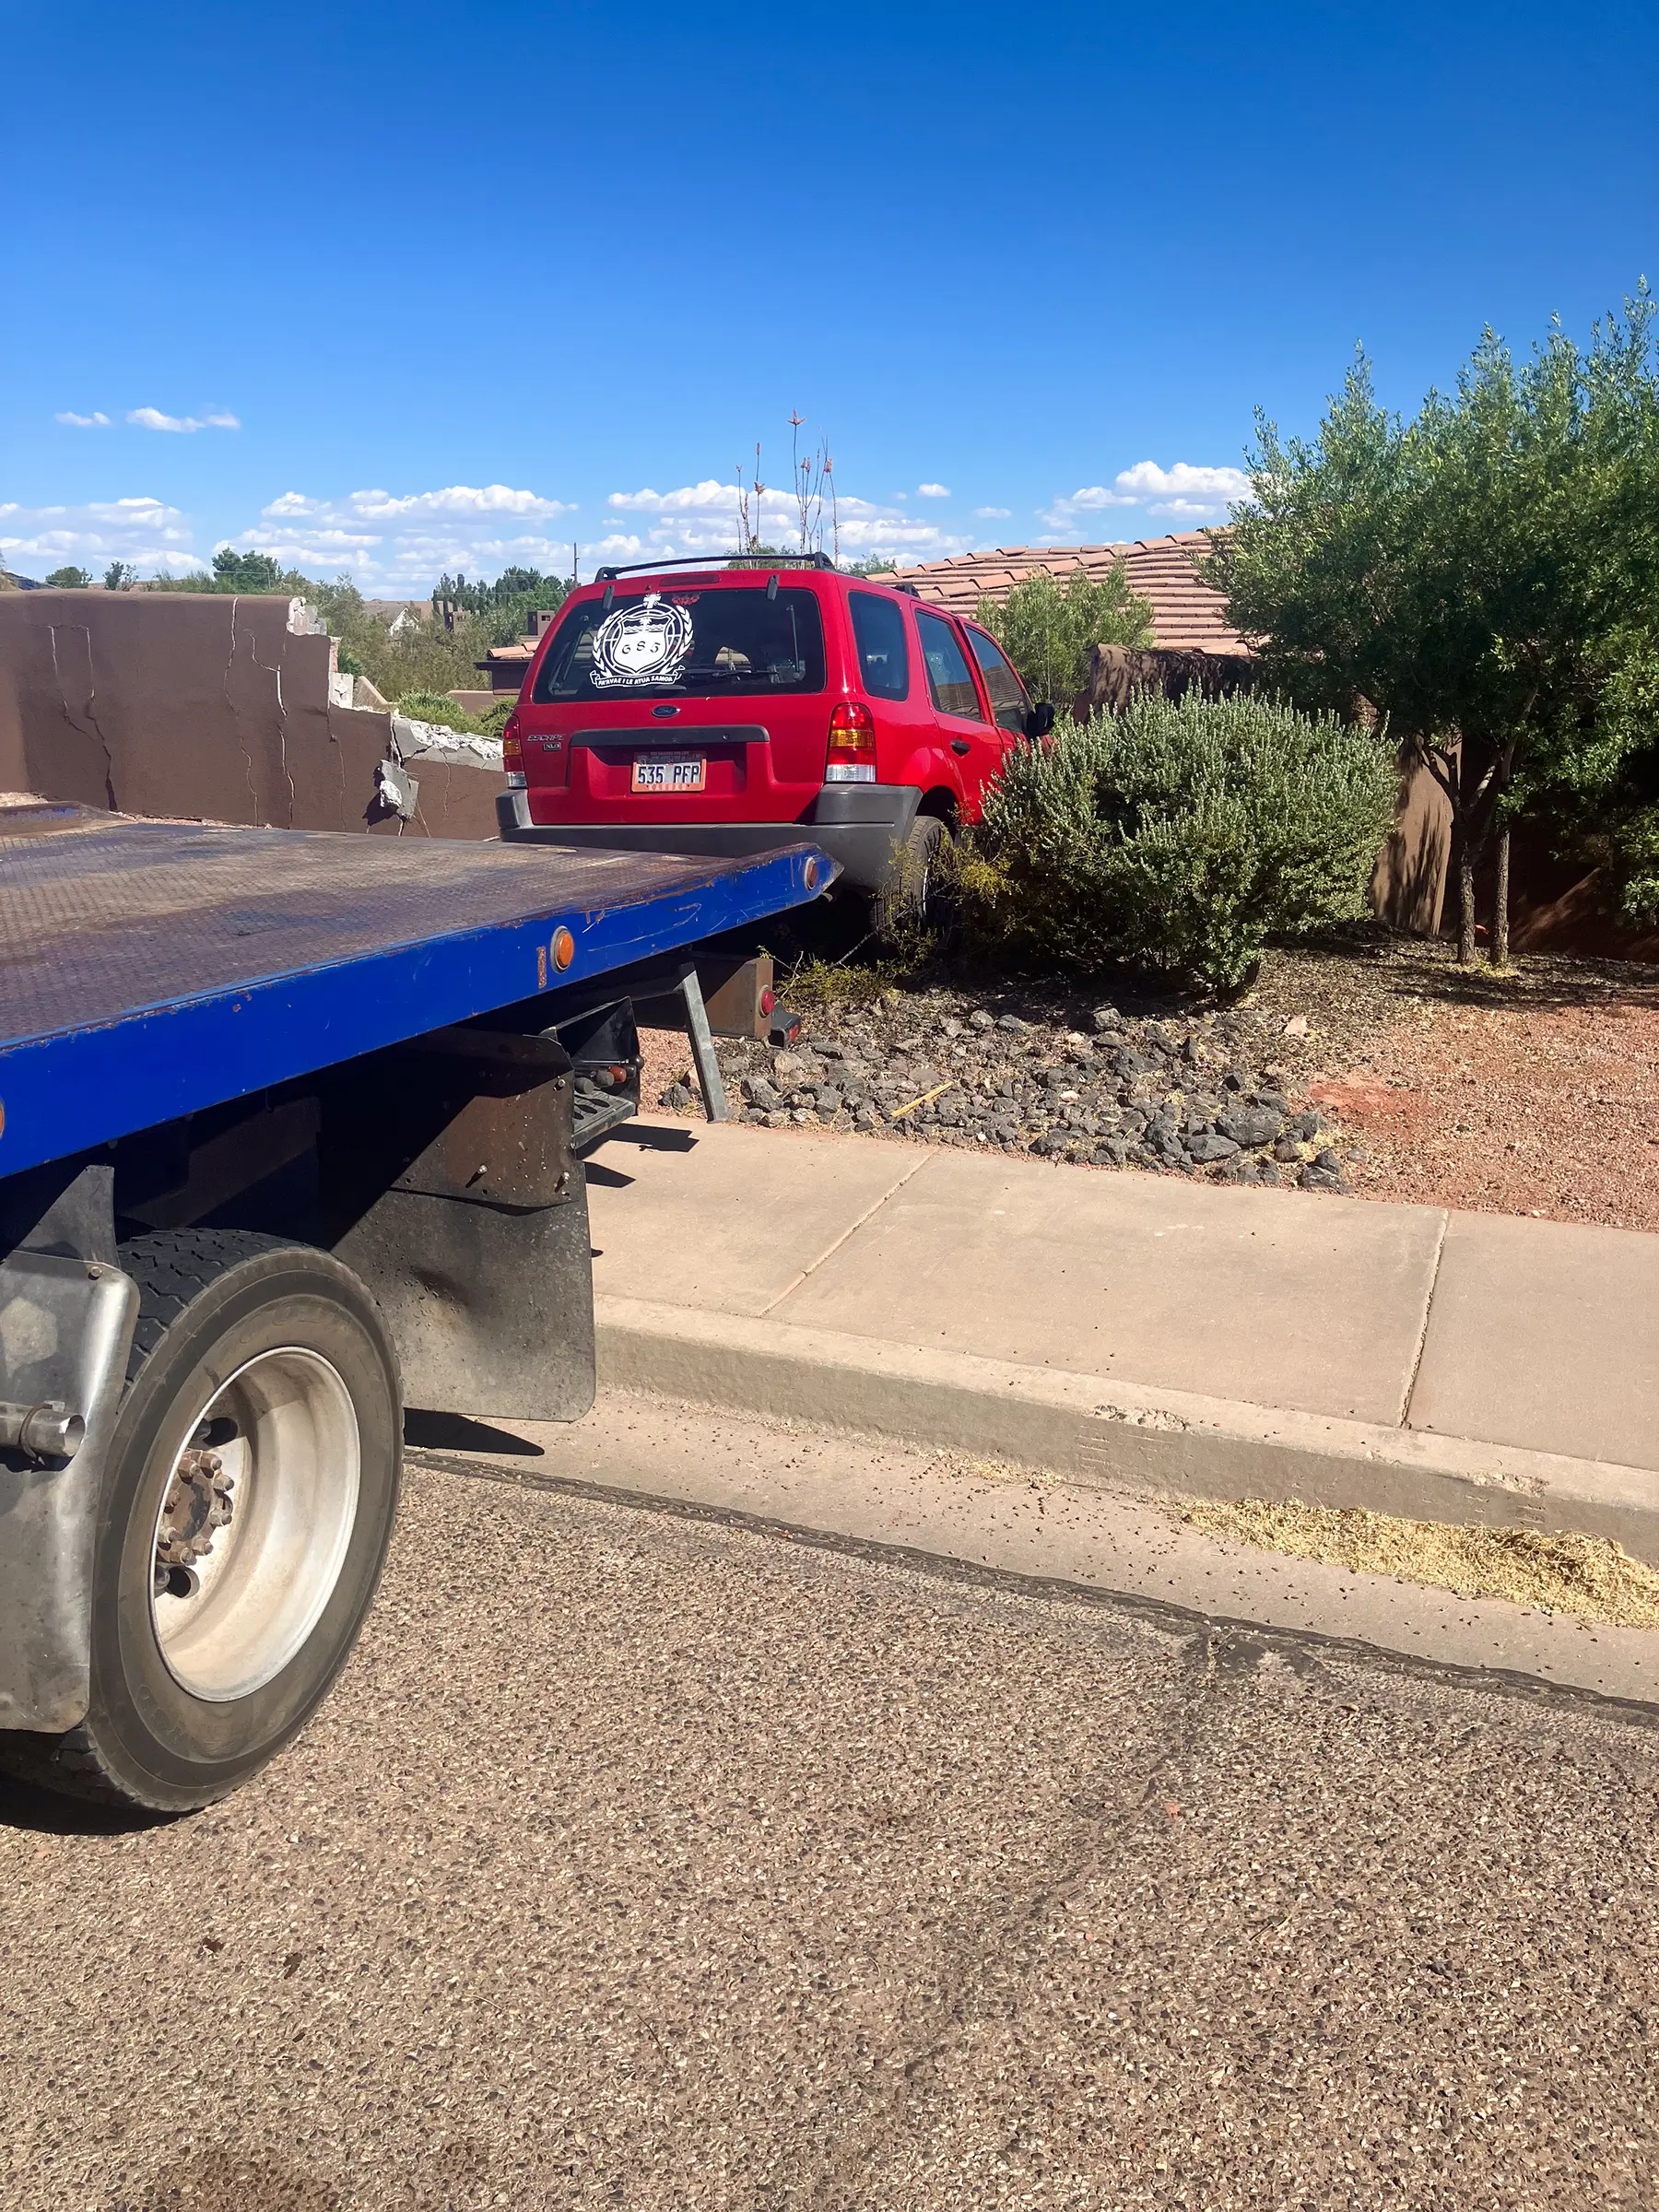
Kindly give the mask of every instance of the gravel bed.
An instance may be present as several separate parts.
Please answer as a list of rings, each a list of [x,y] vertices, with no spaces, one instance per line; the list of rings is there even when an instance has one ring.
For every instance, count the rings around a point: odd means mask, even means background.
[[[786,1050],[723,1040],[720,1055],[735,1118],[771,1128],[811,1125],[1103,1167],[1132,1167],[1239,1183],[1264,1183],[1341,1192],[1348,1188],[1333,1125],[1318,1109],[1298,1105],[1291,1065],[1264,1052],[1272,1030],[1249,1010],[1144,1012],[1112,1002],[1011,1010],[1007,995],[942,988],[888,993],[871,1005],[816,1015],[797,1044]],[[656,1102],[671,1110],[691,1107],[692,1092],[678,1080],[663,1088]]]
[[[805,1047],[783,1059],[761,1045],[721,1044],[735,1111],[760,1125],[815,1124],[901,1138],[1238,1181],[1279,1182],[1399,1201],[1488,1209],[1659,1231],[1659,973],[1654,967],[1553,954],[1521,956],[1508,973],[1458,969],[1449,942],[1401,938],[1367,927],[1323,943],[1270,948],[1255,985],[1235,1007],[1216,1009],[1119,992],[1086,996],[1030,979],[954,976],[941,988],[890,990],[868,1004],[808,1016]],[[647,1100],[695,1112],[682,1034],[645,1032]]]

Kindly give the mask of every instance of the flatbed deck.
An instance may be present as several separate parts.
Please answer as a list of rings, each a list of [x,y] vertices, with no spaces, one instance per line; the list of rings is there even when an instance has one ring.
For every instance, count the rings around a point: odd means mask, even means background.
[[[25,1170],[568,983],[582,982],[808,901],[830,884],[834,865],[810,842],[737,861],[143,821],[70,806],[0,808],[0,1175]],[[561,972],[553,946],[558,930],[570,931],[573,956]]]

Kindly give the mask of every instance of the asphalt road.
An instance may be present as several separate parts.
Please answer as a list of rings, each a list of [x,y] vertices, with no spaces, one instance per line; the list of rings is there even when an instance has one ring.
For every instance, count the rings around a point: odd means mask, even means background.
[[[1639,1719],[1266,1638],[1254,1639],[702,1520],[418,1468],[384,1595],[347,1679],[296,1749],[241,1794],[192,1820],[125,1825],[14,1789],[0,1798],[0,2189],[13,2212],[335,2212],[344,2207],[623,2206],[644,2212],[954,2212],[955,2207],[1650,2207],[1659,2196],[1659,1734]]]

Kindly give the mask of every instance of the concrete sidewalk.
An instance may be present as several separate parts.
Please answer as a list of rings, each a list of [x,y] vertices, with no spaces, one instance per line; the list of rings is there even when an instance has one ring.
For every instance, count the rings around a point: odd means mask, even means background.
[[[619,1132],[589,1166],[603,1377],[615,1383],[1048,1466],[1075,1477],[1200,1497],[1288,1497],[1433,1518],[1587,1530],[1659,1562],[1659,1238],[1622,1231],[1027,1162],[855,1138],[641,1120]]]

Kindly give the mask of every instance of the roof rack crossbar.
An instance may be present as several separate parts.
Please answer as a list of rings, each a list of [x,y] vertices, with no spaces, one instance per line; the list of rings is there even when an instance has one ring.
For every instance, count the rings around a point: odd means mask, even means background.
[[[724,566],[750,565],[779,571],[800,568],[834,571],[836,565],[831,557],[821,552],[780,554],[728,552],[661,558],[632,564],[610,564],[596,569],[594,582],[608,582],[624,575],[649,571],[675,570],[700,563],[716,562]]]

